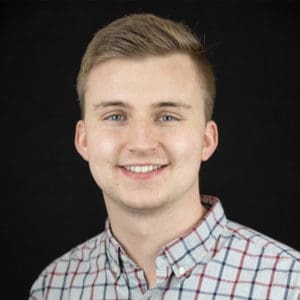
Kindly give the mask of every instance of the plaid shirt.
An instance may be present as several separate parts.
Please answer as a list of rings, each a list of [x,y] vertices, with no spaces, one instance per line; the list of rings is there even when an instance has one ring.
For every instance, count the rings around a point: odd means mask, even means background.
[[[209,211],[200,222],[186,234],[171,242],[163,248],[156,260],[156,266],[157,282],[153,288],[148,289],[143,270],[136,265],[127,255],[110,231],[108,221],[104,232],[79,246],[55,261],[47,267],[33,285],[29,300],[40,299],[54,300],[63,299],[75,300],[80,299],[170,299],[254,299],[258,300],[275,299],[291,299],[300,300],[300,253],[249,228],[227,220],[220,202],[217,198],[205,196],[202,200],[204,205],[209,207]]]

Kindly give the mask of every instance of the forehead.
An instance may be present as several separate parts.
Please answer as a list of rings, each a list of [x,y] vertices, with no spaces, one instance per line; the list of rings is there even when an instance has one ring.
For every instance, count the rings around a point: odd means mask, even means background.
[[[137,59],[127,58],[116,58],[103,62],[98,65],[93,67],[87,79],[86,92],[85,98],[87,103],[101,100],[103,98],[107,100],[135,101],[139,100],[139,103],[146,101],[155,101],[160,100],[165,101],[174,97],[185,100],[202,99],[205,93],[205,86],[197,67],[195,63],[187,54],[175,53],[162,56],[151,56]]]

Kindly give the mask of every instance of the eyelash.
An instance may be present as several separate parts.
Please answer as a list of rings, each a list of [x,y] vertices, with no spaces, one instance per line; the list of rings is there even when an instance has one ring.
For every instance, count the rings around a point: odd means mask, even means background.
[[[176,117],[170,114],[160,114],[155,120],[156,122],[171,123],[169,122],[179,121],[179,118]],[[123,114],[117,113],[110,115],[104,118],[104,120],[115,122],[121,122],[126,121],[127,118]]]
[[[163,122],[169,122],[178,121],[178,118],[176,118],[173,116],[169,114],[164,114],[160,116],[159,116],[158,120],[160,121],[160,120]],[[162,120],[164,118],[168,118],[168,120]]]
[[[119,114],[115,114],[111,115],[105,118],[105,120],[108,120],[116,122],[123,121],[126,119],[123,115]],[[119,117],[123,119],[117,119],[119,120],[114,119],[114,117]]]

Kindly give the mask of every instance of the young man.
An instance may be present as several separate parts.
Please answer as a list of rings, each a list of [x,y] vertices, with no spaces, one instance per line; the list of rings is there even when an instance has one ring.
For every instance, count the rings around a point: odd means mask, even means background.
[[[30,299],[289,299],[300,299],[300,256],[298,252],[250,229],[227,220],[219,200],[210,196],[200,196],[198,179],[201,162],[208,160],[216,148],[218,141],[217,126],[212,118],[215,91],[214,76],[202,45],[195,35],[184,25],[148,14],[139,14],[118,19],[99,31],[90,43],[83,58],[78,78],[78,91],[82,112],[82,119],[77,123],[75,139],[76,149],[89,164],[91,172],[97,184],[102,190],[108,215],[105,231],[56,260],[45,269],[32,287]]]

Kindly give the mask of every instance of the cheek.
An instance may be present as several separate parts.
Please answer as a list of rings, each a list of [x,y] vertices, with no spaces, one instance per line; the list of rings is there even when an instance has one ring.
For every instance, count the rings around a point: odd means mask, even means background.
[[[186,163],[190,162],[193,163],[197,163],[201,161],[201,154],[202,142],[200,133],[193,130],[185,130],[169,136],[167,140],[168,148],[171,155],[178,160],[183,161]]]
[[[96,161],[103,160],[108,161],[112,159],[114,153],[117,152],[118,146],[118,140],[119,140],[116,136],[116,135],[105,132],[100,132],[102,133],[91,134],[88,138],[88,146],[89,156],[91,160],[98,160]]]

